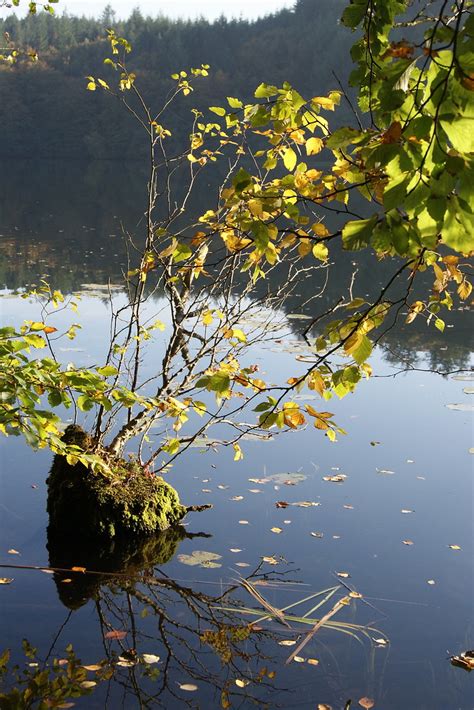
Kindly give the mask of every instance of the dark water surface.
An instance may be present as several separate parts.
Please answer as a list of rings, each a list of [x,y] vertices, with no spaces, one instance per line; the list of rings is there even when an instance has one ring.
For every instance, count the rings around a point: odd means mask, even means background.
[[[92,665],[109,656],[116,670],[112,679],[98,683],[91,696],[73,701],[82,708],[186,707],[211,708],[227,707],[314,708],[325,702],[336,710],[367,696],[375,701],[375,707],[390,710],[471,710],[474,706],[473,675],[451,665],[448,657],[474,647],[473,604],[473,505],[472,428],[473,376],[465,372],[442,377],[422,370],[433,366],[442,371],[469,368],[472,343],[468,312],[452,312],[444,335],[423,327],[396,330],[371,359],[376,377],[360,385],[356,393],[328,406],[349,434],[333,444],[313,429],[273,437],[272,441],[244,441],[245,460],[235,464],[228,449],[203,453],[198,446],[179,459],[167,476],[186,504],[214,503],[213,510],[189,516],[185,527],[143,545],[97,550],[47,537],[46,478],[52,460],[48,451],[33,452],[18,439],[2,441],[0,504],[0,564],[62,567],[81,566],[104,574],[66,574],[2,568],[0,575],[15,578],[12,584],[0,587],[1,648],[10,647],[14,659],[22,663],[21,640],[26,637],[38,649],[41,659],[63,658],[66,645],[71,643],[84,664]],[[15,293],[45,274],[52,284],[66,292],[80,289],[83,295],[76,319],[84,326],[75,341],[62,342],[58,354],[62,361],[91,366],[102,359],[108,330],[108,310],[101,284],[118,281],[126,260],[120,234],[120,221],[132,228],[140,220],[140,179],[124,179],[116,164],[62,166],[26,164],[11,170],[0,200],[1,300],[2,320],[7,324],[35,318],[34,307]],[[281,640],[299,640],[312,627],[294,618],[288,627],[231,609],[236,603],[264,611],[247,590],[234,588],[238,577],[253,574],[257,590],[277,609],[296,604],[287,614],[318,619],[349,591],[342,585],[319,610],[310,610],[332,591],[299,604],[295,603],[343,583],[363,594],[333,617],[336,626],[319,630],[301,652],[302,662],[284,663],[296,646],[280,645]],[[253,349],[253,360],[270,381],[281,381],[294,371],[294,353],[299,349],[298,320],[290,319],[283,343]],[[214,566],[189,566],[178,556],[201,552],[215,553]],[[132,648],[153,662],[116,666],[117,657]],[[111,630],[126,631],[122,640],[105,637]],[[322,478],[343,474],[347,477],[339,484]],[[244,630],[248,621],[258,621],[251,633]],[[56,323],[70,322],[70,315],[62,314]],[[408,365],[420,368],[396,375]],[[366,634],[350,624],[370,627]],[[32,204],[23,195],[36,195]]]

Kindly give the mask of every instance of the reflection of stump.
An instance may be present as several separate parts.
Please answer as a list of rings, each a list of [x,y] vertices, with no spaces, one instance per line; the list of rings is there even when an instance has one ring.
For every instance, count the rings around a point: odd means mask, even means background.
[[[149,535],[177,524],[184,516],[188,509],[180,503],[177,492],[160,477],[145,473],[136,463],[131,464],[123,460],[117,461],[117,470],[112,477],[90,471],[80,463],[71,466],[63,456],[55,455],[48,480],[48,510],[51,528],[68,535],[93,538],[98,536],[109,538]],[[90,448],[91,438],[79,426],[68,426],[62,439],[69,444],[75,444],[86,450]]]
[[[102,586],[110,586],[114,588],[126,588],[137,581],[141,575],[153,575],[155,566],[165,564],[173,557],[181,540],[188,537],[184,527],[177,526],[143,539],[113,539],[100,545],[91,540],[82,540],[76,537],[69,539],[50,526],[48,530],[49,567],[60,569],[85,568],[87,572],[54,572],[54,579],[61,602],[70,609],[77,609],[92,598],[96,598]]]

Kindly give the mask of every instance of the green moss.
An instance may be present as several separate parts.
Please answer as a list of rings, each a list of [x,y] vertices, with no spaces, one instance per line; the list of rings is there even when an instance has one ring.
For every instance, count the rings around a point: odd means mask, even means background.
[[[186,515],[187,508],[181,505],[177,491],[161,478],[144,472],[137,463],[126,462],[121,459],[110,463],[115,470],[113,477],[93,473],[80,463],[72,466],[63,457],[56,455],[47,481],[48,489],[48,510],[51,528],[70,534],[91,537],[101,536],[109,538],[124,536],[147,536],[175,525]],[[78,445],[86,451],[92,447],[92,440],[80,427],[71,426],[66,429],[64,441]]]

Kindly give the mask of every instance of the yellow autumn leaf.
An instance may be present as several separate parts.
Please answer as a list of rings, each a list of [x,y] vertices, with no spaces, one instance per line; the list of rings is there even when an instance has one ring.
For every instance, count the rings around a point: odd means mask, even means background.
[[[306,142],[306,149],[307,155],[314,155],[320,153],[324,146],[322,139],[317,137],[310,137]]]

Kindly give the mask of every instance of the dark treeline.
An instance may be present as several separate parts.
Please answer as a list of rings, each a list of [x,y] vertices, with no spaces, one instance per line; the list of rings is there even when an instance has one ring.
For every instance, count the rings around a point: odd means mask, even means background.
[[[136,9],[126,21],[117,21],[111,8],[106,9],[100,19],[64,15],[51,17],[47,12],[22,19],[12,16],[0,21],[0,33],[7,32],[11,42],[23,48],[35,48],[40,58],[34,63],[23,59],[12,66],[0,65],[0,155],[13,157],[116,158],[137,157],[144,148],[136,125],[111,96],[86,91],[85,75],[101,76],[113,85],[113,70],[102,63],[109,49],[105,38],[107,28],[112,27],[134,45],[128,66],[137,74],[137,81],[147,100],[157,107],[172,85],[170,74],[176,71],[206,64],[211,66],[210,77],[195,81],[195,92],[184,101],[179,101],[168,119],[168,125],[181,141],[189,134],[191,123],[190,109],[196,107],[201,110],[224,101],[226,96],[237,96],[248,101],[259,82],[280,84],[287,80],[308,98],[338,87],[333,71],[346,84],[350,68],[349,49],[354,37],[338,23],[347,0],[298,0],[293,10],[285,10],[254,22],[221,18],[211,23],[205,20],[187,21],[145,17]]]

